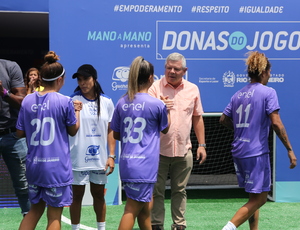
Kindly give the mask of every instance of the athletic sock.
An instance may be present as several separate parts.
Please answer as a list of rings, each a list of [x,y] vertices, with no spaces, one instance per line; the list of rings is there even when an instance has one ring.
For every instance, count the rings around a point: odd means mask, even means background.
[[[97,222],[97,229],[100,230],[105,230],[105,228],[106,222]]]
[[[80,224],[72,224],[71,227],[72,225],[72,230],[80,230]]]
[[[236,230],[237,228],[236,227],[232,222],[228,221],[228,223],[224,226],[222,230]]]

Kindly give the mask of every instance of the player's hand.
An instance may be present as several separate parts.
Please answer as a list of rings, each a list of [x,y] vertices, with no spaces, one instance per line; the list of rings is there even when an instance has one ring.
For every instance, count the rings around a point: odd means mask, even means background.
[[[290,150],[289,152],[288,150],[288,156],[290,160],[290,169],[292,169],[296,167],[297,163],[297,159],[293,151],[294,150]]]
[[[174,100],[170,99],[169,100],[169,96],[160,96],[160,99],[166,104],[167,110],[169,110],[173,108],[174,104]]]
[[[114,161],[114,159],[110,157],[108,157],[105,168],[105,170],[106,172],[109,168],[109,170],[106,174],[107,176],[111,174],[112,172],[113,174],[115,164]]]
[[[76,101],[73,101],[75,111],[79,111],[82,110],[82,102],[78,100],[74,100]]]

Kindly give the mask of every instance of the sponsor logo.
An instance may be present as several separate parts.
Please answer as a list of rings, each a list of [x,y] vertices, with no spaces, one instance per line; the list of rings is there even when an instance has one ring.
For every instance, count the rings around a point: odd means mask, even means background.
[[[101,134],[97,133],[97,127],[98,127],[96,123],[92,123],[94,124],[91,124],[91,129],[90,127],[91,133],[92,134],[87,134],[84,136],[89,137],[101,137]],[[96,115],[95,113],[94,115]]]
[[[129,48],[140,49],[145,48],[149,49],[151,47],[150,42],[152,38],[152,32],[148,31],[121,31],[123,32],[115,31],[88,31],[87,34],[87,41],[96,42],[118,42],[120,47],[120,48],[125,49]]]
[[[254,96],[254,91],[256,90],[251,90],[253,91],[239,92],[239,93],[237,97],[238,97],[238,99],[242,98],[242,97],[246,98],[250,98]]]
[[[125,111],[129,110],[136,111],[142,111],[144,110],[145,102],[141,103],[133,104],[135,103],[126,104],[122,105],[122,110]]]
[[[113,91],[122,90],[127,90],[128,86],[127,81],[128,81],[128,77],[130,68],[129,67],[121,66],[120,67],[116,67],[113,72],[112,77],[113,82],[112,83],[112,89]]]
[[[128,88],[128,83],[129,72],[130,68],[126,66],[118,66],[120,67],[116,67],[113,71],[112,78],[113,81],[111,85],[113,91],[122,90],[127,90]],[[156,75],[154,75],[154,80],[159,80],[160,78]],[[162,78],[164,75],[159,76]]]
[[[33,162],[33,164],[43,163],[52,162],[56,162],[60,161],[59,157],[50,157],[44,158],[38,157],[34,157]]]
[[[89,155],[94,156],[99,154],[99,150],[100,146],[98,145],[92,145],[88,146],[86,153],[86,155]]]
[[[271,76],[268,81],[268,82],[275,83],[283,83],[284,81],[284,74],[271,74]]]
[[[219,80],[217,78],[213,77],[200,77],[199,79],[199,83],[219,83]]]
[[[98,41],[114,41],[118,40],[123,41],[135,41],[133,42],[140,41],[150,41],[152,36],[152,33],[149,31],[145,32],[137,31],[131,31],[127,32],[127,31],[122,32],[112,31],[88,31],[88,33],[87,40]]]
[[[129,72],[130,68],[129,67],[121,66],[122,67],[118,67],[114,69],[112,79],[115,81],[119,81],[124,82],[128,81]]]
[[[156,40],[157,42],[156,47],[157,59],[165,59],[170,52],[179,52],[184,53],[186,59],[225,60],[242,60],[245,52],[254,50],[258,50],[263,52],[270,51],[269,59],[276,58],[281,60],[292,59],[296,60],[300,59],[300,52],[295,52],[300,50],[300,30],[297,30],[299,26],[300,21],[288,22],[245,21],[158,21],[157,26],[158,35]],[[279,58],[278,57],[278,51],[282,52]]]
[[[250,79],[247,74],[236,74],[232,71],[227,71],[223,74],[222,78],[224,86],[225,87],[234,87],[234,84],[237,83],[249,83],[250,81]],[[270,79],[269,77],[268,83],[283,83],[284,81],[284,74],[271,74]],[[203,82],[206,83],[211,83],[211,82]],[[200,83],[200,80],[199,81]]]
[[[85,162],[87,163],[91,161],[99,161],[99,159],[100,159],[98,155],[100,154],[99,150],[100,146],[98,145],[92,145],[88,146],[88,147],[86,151]]]
[[[49,100],[48,99],[45,103],[41,104],[33,104],[31,107],[31,111],[33,112],[37,112],[38,110],[42,111],[47,110],[49,110],[50,104]]]
[[[235,79],[235,75],[232,71],[228,71],[224,73],[222,78],[223,78],[224,87],[234,87]]]

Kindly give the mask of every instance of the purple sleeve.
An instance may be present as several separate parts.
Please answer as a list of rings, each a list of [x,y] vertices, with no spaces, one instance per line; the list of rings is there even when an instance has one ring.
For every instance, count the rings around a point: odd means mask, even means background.
[[[119,100],[115,108],[111,122],[110,127],[113,131],[118,132],[120,132],[120,115],[118,109],[120,105],[120,101]]]
[[[163,129],[167,128],[168,124],[168,114],[166,106],[164,105],[162,112],[162,114],[160,122],[160,131],[165,130]]]
[[[68,102],[68,106],[67,113],[66,125],[69,126],[75,125],[77,121],[75,113],[74,105],[72,99],[70,98]]]
[[[223,112],[226,116],[231,117],[232,117],[232,98],[231,101],[226,107]]]
[[[270,93],[266,98],[266,110],[268,115],[275,111],[280,109],[280,108],[277,95],[276,91],[273,88],[270,92]]]

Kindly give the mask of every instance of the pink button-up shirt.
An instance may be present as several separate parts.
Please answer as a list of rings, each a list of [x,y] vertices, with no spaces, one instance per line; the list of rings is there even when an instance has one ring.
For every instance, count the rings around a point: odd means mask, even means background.
[[[198,87],[194,84],[182,78],[182,83],[176,88],[169,84],[168,84],[165,77],[153,83],[148,92],[151,95],[157,98],[160,98],[160,96],[169,96],[169,100],[170,99],[174,100],[174,105],[170,112],[171,122],[169,130],[167,134],[161,134],[160,150],[160,154],[164,156],[171,157],[183,157],[192,147],[190,137],[190,133],[192,125],[192,116],[199,116],[203,114],[203,110],[201,101],[200,94]]]

